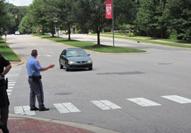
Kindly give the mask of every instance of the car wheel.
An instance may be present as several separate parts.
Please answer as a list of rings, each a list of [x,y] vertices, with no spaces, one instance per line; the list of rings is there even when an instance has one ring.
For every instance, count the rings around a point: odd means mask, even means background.
[[[66,66],[65,71],[69,71],[69,68],[67,67]]]
[[[89,67],[89,70],[93,70],[93,68],[91,67]]]

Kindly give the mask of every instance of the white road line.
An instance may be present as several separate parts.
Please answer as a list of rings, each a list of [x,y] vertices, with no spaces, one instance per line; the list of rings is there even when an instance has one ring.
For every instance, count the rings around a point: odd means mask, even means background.
[[[8,89],[13,89],[15,87],[8,87]]]
[[[190,99],[176,95],[168,95],[166,96],[160,96],[162,97],[169,100],[182,104],[191,103],[191,99]]]
[[[10,94],[12,93],[8,93],[8,96],[12,95]]]
[[[28,106],[23,106],[23,109],[26,115],[31,115],[29,116],[35,115],[35,111],[30,111],[30,107],[27,105]]]
[[[102,110],[108,110],[117,109],[121,109],[121,107],[113,103],[108,100],[95,100],[91,101],[93,104]]]
[[[14,109],[15,114],[26,115],[31,115],[29,116],[35,115],[35,111],[30,111],[30,107],[27,105],[25,106],[15,106]]]
[[[107,106],[108,106],[112,109],[121,109],[121,107],[107,100],[101,100],[101,102]]]
[[[69,110],[64,106],[60,103],[58,103],[54,104],[54,105],[59,112],[62,113],[69,113]]]
[[[160,106],[161,104],[155,102],[147,99],[145,98],[130,98],[126,99],[137,104],[144,107],[155,106]]]
[[[14,84],[8,84],[8,86],[12,87],[16,85]]]
[[[23,110],[22,106],[15,106],[14,109],[15,114],[19,114],[23,115],[24,114],[24,110]]]
[[[110,110],[110,107],[107,106],[100,101],[96,100],[90,102],[94,103],[93,104],[102,110]]]
[[[8,90],[7,88],[7,92],[10,93],[13,91],[9,89]]]
[[[80,110],[75,106],[71,103],[62,103],[62,105],[66,107],[70,112],[80,112]]]
[[[13,81],[9,81],[8,84],[15,84],[17,82]]]

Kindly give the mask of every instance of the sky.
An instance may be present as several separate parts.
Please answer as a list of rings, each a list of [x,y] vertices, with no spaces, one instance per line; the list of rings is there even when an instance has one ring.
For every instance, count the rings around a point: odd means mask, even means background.
[[[27,6],[31,4],[32,2],[32,0],[5,0],[9,3],[11,3],[17,6]]]

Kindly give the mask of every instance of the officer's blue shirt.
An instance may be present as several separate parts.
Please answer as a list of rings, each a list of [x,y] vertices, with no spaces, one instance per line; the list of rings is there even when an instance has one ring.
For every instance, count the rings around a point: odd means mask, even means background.
[[[31,56],[28,60],[26,65],[28,76],[40,76],[40,69],[42,68],[39,62],[35,57]]]

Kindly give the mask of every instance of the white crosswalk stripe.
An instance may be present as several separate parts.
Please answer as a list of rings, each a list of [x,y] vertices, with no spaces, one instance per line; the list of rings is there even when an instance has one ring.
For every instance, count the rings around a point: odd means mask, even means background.
[[[113,103],[108,100],[95,100],[91,101],[93,104],[102,110],[108,110],[117,109],[121,109],[121,107]]]
[[[169,95],[165,96],[160,96],[162,97],[169,100],[182,104],[184,104],[191,103],[191,99],[190,99],[176,95]]]
[[[59,112],[62,113],[69,113],[69,111],[60,103],[56,103],[58,104],[54,104],[54,105]]]
[[[15,87],[8,87],[8,89],[13,89]]]
[[[15,84],[17,82],[13,81],[9,81],[9,84]]]
[[[24,115],[31,115],[29,116],[35,115],[35,111],[30,111],[30,107],[27,105],[25,106],[15,106],[14,109],[15,114]]]
[[[8,82],[8,88],[7,93],[8,91],[8,96],[10,96],[12,92],[12,90],[14,87],[16,83],[17,82],[10,81],[12,82]]]
[[[68,113],[81,112],[76,106],[71,103],[58,103],[54,104],[54,105],[59,112],[62,113]]]
[[[8,74],[6,76],[8,79],[8,88],[7,93],[8,91],[8,96],[10,97],[12,93],[13,88],[14,89],[16,82],[16,80],[19,75],[21,71],[22,67],[16,67],[12,68]]]
[[[9,89],[8,88],[7,92],[10,93],[13,91]]]
[[[155,106],[159,106],[162,105],[158,103],[145,98],[128,98],[127,100],[135,103],[143,107]]]
[[[12,84],[8,83],[9,88],[10,87],[14,87],[15,85],[16,84]]]

